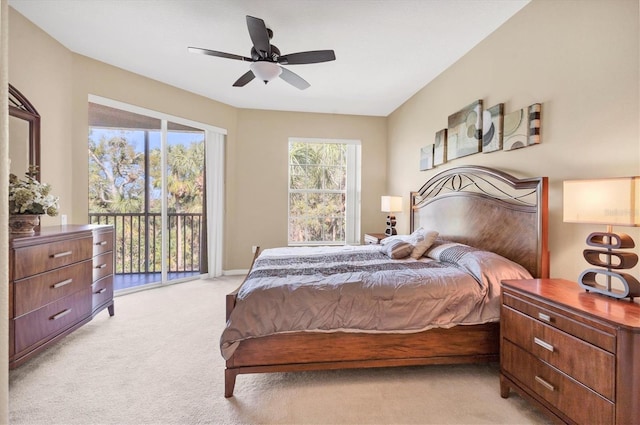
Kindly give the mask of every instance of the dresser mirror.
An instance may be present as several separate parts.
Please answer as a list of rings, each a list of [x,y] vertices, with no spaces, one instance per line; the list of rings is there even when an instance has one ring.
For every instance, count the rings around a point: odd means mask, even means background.
[[[24,173],[28,171],[30,165],[38,166],[35,177],[40,180],[40,116],[33,106],[16,88],[9,84],[9,144],[10,172],[20,177],[24,177]]]

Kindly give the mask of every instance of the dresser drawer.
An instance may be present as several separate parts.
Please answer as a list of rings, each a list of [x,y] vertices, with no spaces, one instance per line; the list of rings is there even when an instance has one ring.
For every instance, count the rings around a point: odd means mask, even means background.
[[[15,302],[15,317],[20,316],[56,300],[67,296],[89,285],[92,277],[91,260],[84,260],[86,261],[69,266],[62,267],[49,272],[43,273],[14,282]]]
[[[18,248],[14,250],[15,254],[14,271],[13,278],[15,280],[30,276],[88,259],[92,258],[92,243],[93,237],[87,237]]]
[[[616,347],[616,329],[606,324],[595,321],[591,321],[582,317],[575,320],[560,313],[550,310],[548,305],[538,305],[534,299],[524,299],[504,291],[503,296],[503,304],[511,307],[541,322],[575,336],[610,352],[615,353]]]
[[[615,356],[608,352],[550,326],[539,322],[524,314],[503,306],[501,314],[503,337],[519,346],[528,352],[550,364],[601,394],[610,400],[615,400],[614,388],[615,382]]]
[[[53,302],[39,309],[15,319],[14,324],[15,353],[19,353],[23,350],[32,346],[44,340],[48,340],[75,324],[90,316],[91,312],[91,304],[90,285],[86,285],[84,289],[64,298]]]
[[[93,239],[93,256],[98,255],[103,253],[108,252],[113,250],[113,243],[114,239],[113,230],[107,231],[95,231]]]
[[[106,303],[110,302],[113,298],[113,275],[110,275],[101,279],[97,281],[92,284],[92,310],[94,311]]]
[[[96,281],[106,276],[113,274],[113,252],[109,252],[93,257],[93,274],[92,281]]]
[[[501,356],[501,365],[505,372],[510,374],[534,392],[578,423],[587,424],[615,424],[615,404],[577,382],[509,341],[503,341]]]

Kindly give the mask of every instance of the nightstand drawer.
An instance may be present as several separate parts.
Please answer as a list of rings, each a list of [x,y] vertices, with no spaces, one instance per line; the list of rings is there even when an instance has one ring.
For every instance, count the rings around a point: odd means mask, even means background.
[[[364,236],[364,240],[365,244],[380,244],[382,240],[389,236],[383,233],[366,233]]]
[[[501,356],[501,364],[505,372],[509,373],[526,386],[578,423],[589,424],[615,424],[615,407],[613,403],[587,388],[509,341],[503,341]]]
[[[501,314],[503,337],[519,346],[536,357],[545,361],[611,400],[615,398],[614,386],[615,380],[615,356],[610,353],[584,341],[531,318],[508,307],[503,306]]]
[[[615,353],[616,347],[616,329],[603,323],[589,320],[582,317],[576,320],[554,311],[535,303],[535,300],[523,299],[508,293],[503,293],[503,304],[523,313],[536,320],[575,336],[610,352]]]

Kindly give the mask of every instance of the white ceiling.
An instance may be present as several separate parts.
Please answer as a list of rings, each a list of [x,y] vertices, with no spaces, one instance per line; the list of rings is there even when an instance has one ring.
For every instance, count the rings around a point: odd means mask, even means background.
[[[388,115],[527,4],[529,0],[9,0],[9,5],[74,52],[239,108],[316,112],[380,116]],[[334,49],[337,60],[327,63],[286,66],[312,85],[302,92],[278,78],[267,85],[255,79],[242,89],[231,85],[247,70],[250,63],[189,53],[186,47],[194,46],[250,57],[251,41],[247,31],[245,14],[261,18],[274,33],[272,42],[284,54],[310,50]]]

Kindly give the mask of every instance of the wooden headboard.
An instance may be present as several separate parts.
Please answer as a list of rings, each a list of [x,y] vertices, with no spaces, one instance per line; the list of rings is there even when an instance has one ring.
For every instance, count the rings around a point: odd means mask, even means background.
[[[548,177],[520,179],[500,171],[480,166],[462,166],[443,171],[433,176],[417,192],[411,192],[411,209],[410,226],[412,232],[419,227],[440,232],[440,238],[462,243],[481,249],[494,252],[522,265],[535,277],[549,277],[548,228]]]

